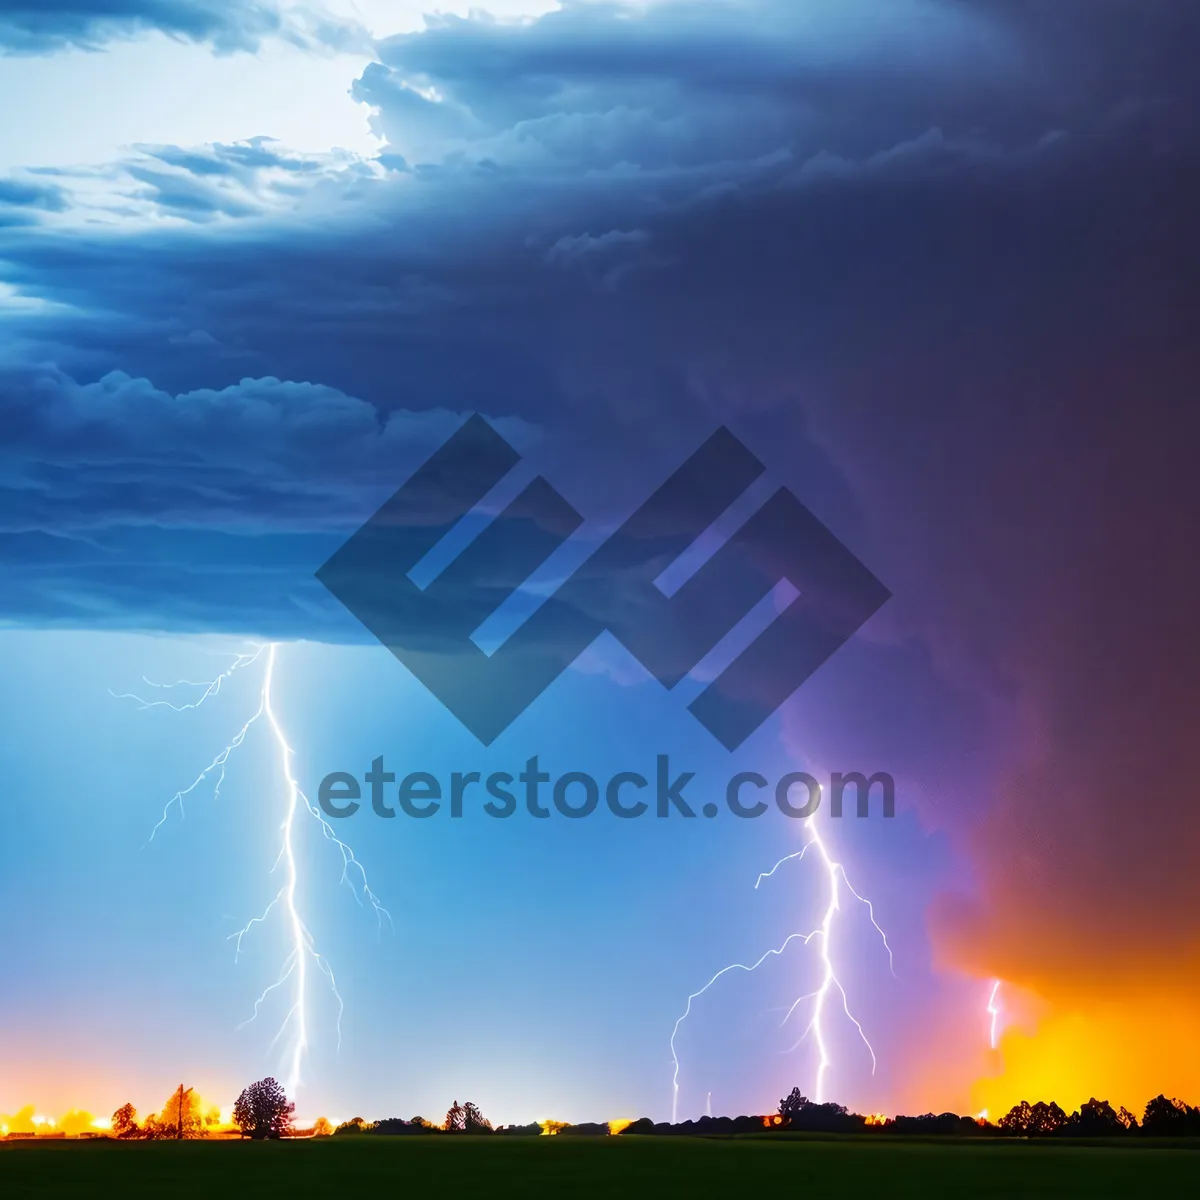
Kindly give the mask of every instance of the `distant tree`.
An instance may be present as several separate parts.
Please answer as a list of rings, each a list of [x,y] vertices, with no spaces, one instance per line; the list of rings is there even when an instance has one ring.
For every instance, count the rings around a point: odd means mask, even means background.
[[[1033,1105],[1030,1114],[1030,1121],[1027,1132],[1030,1136],[1047,1136],[1055,1133],[1062,1129],[1067,1123],[1067,1115],[1061,1107],[1055,1102],[1048,1103],[1040,1101]]]
[[[153,1139],[171,1139],[180,1140],[201,1137],[204,1133],[204,1122],[200,1098],[192,1088],[185,1088],[181,1083],[155,1117],[148,1118],[143,1127],[143,1136]]]
[[[978,1122],[972,1117],[947,1112],[940,1114],[927,1113],[919,1116],[899,1116],[882,1124],[878,1128],[887,1129],[899,1134],[940,1135],[955,1135],[978,1136],[980,1129]]]
[[[418,1127],[427,1131],[433,1131],[437,1128],[432,1123],[422,1116],[418,1115],[411,1118],[409,1123],[414,1126]]]
[[[1127,1127],[1123,1124],[1118,1114],[1107,1101],[1098,1100],[1093,1097],[1083,1104],[1077,1112],[1072,1113],[1062,1131],[1072,1136],[1095,1137],[1106,1137],[1124,1133]]]
[[[1142,1132],[1151,1136],[1175,1136],[1200,1134],[1200,1108],[1194,1108],[1176,1099],[1169,1099],[1161,1094],[1147,1103],[1141,1125]]]
[[[622,1136],[631,1134],[636,1135],[644,1135],[653,1133],[654,1129],[654,1122],[649,1118],[644,1117],[632,1122],[621,1131]]]
[[[141,1123],[138,1133],[131,1135],[145,1140],[156,1140],[169,1135],[170,1131],[160,1124],[156,1114],[149,1114]]]
[[[328,1118],[322,1116],[318,1118],[313,1127],[313,1135],[317,1137],[323,1137],[333,1135],[334,1129]]]
[[[478,1106],[468,1101],[463,1107],[463,1132],[476,1134],[492,1132],[493,1128],[491,1123],[482,1113]]]
[[[233,1119],[243,1135],[256,1139],[279,1138],[290,1129],[295,1105],[288,1101],[283,1089],[273,1078],[268,1077],[249,1086],[239,1096],[233,1109]]]
[[[609,1128],[607,1123],[585,1122],[577,1124],[568,1124],[558,1131],[561,1136],[609,1136]]]
[[[789,1121],[793,1121],[802,1114],[811,1103],[807,1097],[803,1095],[798,1087],[793,1087],[788,1096],[780,1101],[778,1110],[779,1114]]]
[[[997,1123],[998,1128],[1005,1133],[1018,1136],[1027,1136],[1032,1118],[1032,1107],[1027,1101],[1023,1100],[1018,1104],[1013,1106]]]
[[[136,1111],[131,1103],[125,1103],[112,1114],[111,1123],[112,1132],[117,1138],[128,1139],[136,1136],[140,1131],[138,1127]]]
[[[381,1135],[401,1135],[415,1132],[416,1127],[412,1126],[410,1122],[404,1119],[392,1117],[379,1120],[373,1123],[370,1133]]]
[[[799,1088],[793,1088],[789,1095],[780,1102],[777,1116],[769,1120],[770,1127],[789,1127],[797,1129],[828,1131],[848,1131],[865,1125],[865,1117],[849,1114],[845,1106],[832,1103],[815,1104],[801,1093]]]
[[[1139,1123],[1136,1117],[1128,1110],[1123,1105],[1118,1112],[1118,1120],[1125,1130],[1132,1132],[1137,1131],[1139,1127]]]
[[[540,1124],[535,1121],[525,1125],[509,1125],[496,1127],[495,1134],[505,1136],[540,1136],[543,1132]]]
[[[465,1111],[455,1099],[452,1106],[447,1112],[443,1128],[450,1133],[462,1133],[465,1128]]]
[[[370,1127],[361,1116],[357,1116],[338,1125],[334,1131],[334,1135],[348,1135],[362,1133],[368,1131]]]

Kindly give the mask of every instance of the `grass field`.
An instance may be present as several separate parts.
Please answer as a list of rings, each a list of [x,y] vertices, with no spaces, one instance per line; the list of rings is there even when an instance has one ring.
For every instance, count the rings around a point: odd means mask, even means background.
[[[818,1139],[777,1136],[762,1138],[545,1138],[345,1137],[274,1143],[235,1142],[119,1143],[106,1141],[0,1142],[0,1196],[74,1197],[92,1195],[178,1200],[253,1195],[287,1197],[403,1194],[407,1196],[677,1196],[740,1195],[775,1187],[803,1197],[1057,1197],[1123,1197],[1179,1194],[1193,1186],[1200,1166],[1200,1148],[1137,1145],[1128,1147],[982,1141],[913,1142],[879,1138]]]

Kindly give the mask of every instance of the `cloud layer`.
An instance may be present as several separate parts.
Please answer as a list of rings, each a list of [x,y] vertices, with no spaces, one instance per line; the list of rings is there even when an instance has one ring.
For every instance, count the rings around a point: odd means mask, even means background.
[[[280,5],[271,0],[63,0],[51,4],[33,0],[0,0],[0,52],[12,55],[46,55],[70,49],[97,50],[115,40],[157,32],[176,39],[206,44],[218,53],[253,52],[268,38],[282,38],[305,48],[334,44],[349,44],[356,36],[361,45],[362,35],[351,26],[322,13],[318,7]]]

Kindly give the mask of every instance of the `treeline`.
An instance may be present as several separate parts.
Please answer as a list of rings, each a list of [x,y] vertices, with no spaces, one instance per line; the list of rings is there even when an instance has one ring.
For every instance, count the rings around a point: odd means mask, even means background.
[[[472,1102],[461,1106],[456,1101],[440,1125],[419,1116],[408,1119],[390,1118],[372,1123],[356,1118],[337,1127],[334,1135],[481,1134],[496,1136],[606,1136],[612,1134],[646,1136],[725,1136],[772,1131],[889,1134],[928,1136],[1059,1137],[1200,1136],[1200,1109],[1161,1095],[1147,1102],[1141,1120],[1124,1108],[1114,1109],[1107,1101],[1092,1099],[1070,1114],[1054,1102],[1019,1103],[997,1122],[949,1112],[887,1118],[853,1113],[840,1104],[812,1102],[796,1088],[780,1102],[777,1112],[768,1115],[708,1116],[676,1123],[655,1122],[648,1117],[629,1122],[588,1122],[573,1124],[552,1121],[494,1127]]]
[[[1032,1137],[1102,1137],[1139,1135],[1155,1137],[1200,1136],[1200,1108],[1160,1094],[1146,1104],[1141,1121],[1123,1107],[1115,1111],[1107,1101],[1092,1099],[1068,1115],[1056,1102],[1038,1102],[1032,1105],[1025,1101],[1013,1107],[995,1126],[1001,1135]]]
[[[1114,1109],[1107,1101],[1092,1099],[1069,1114],[1055,1102],[1021,1102],[996,1122],[952,1113],[888,1117],[853,1113],[840,1104],[812,1102],[795,1087],[771,1115],[709,1116],[677,1123],[655,1122],[648,1117],[633,1121],[568,1123],[553,1121],[494,1127],[474,1102],[454,1102],[440,1123],[418,1116],[369,1122],[358,1116],[333,1128],[323,1117],[312,1129],[293,1129],[293,1106],[276,1080],[267,1078],[245,1088],[233,1109],[233,1123],[243,1136],[257,1139],[296,1136],[400,1135],[577,1136],[639,1135],[644,1136],[715,1136],[784,1131],[831,1133],[885,1133],[905,1135],[1090,1138],[1200,1136],[1200,1109],[1160,1094],[1147,1103],[1140,1120],[1125,1108]],[[124,1139],[178,1139],[210,1136],[219,1122],[216,1110],[204,1111],[193,1091],[180,1085],[158,1115],[140,1121],[130,1104],[113,1113],[112,1135]]]

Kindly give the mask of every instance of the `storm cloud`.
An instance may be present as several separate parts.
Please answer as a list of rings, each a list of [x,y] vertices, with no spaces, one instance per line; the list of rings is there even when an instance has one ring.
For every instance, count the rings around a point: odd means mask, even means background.
[[[315,7],[290,9],[267,0],[57,0],[52,4],[41,0],[0,0],[0,55],[45,55],[69,49],[98,50],[110,42],[156,31],[176,39],[206,44],[219,53],[256,50],[266,38],[279,37],[301,46],[347,43],[356,36],[352,26],[334,20]]]

